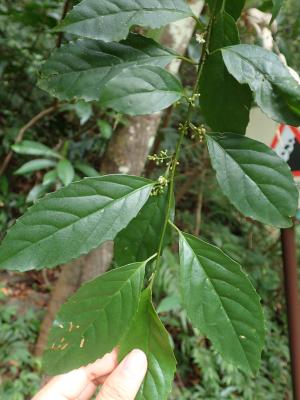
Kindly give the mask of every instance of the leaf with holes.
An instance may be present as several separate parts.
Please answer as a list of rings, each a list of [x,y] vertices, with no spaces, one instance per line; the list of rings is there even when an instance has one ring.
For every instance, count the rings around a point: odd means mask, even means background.
[[[181,290],[184,306],[193,325],[208,337],[212,342],[216,350],[220,352],[224,359],[238,367],[248,374],[253,374],[258,371],[264,340],[264,320],[259,297],[245,273],[241,270],[241,266],[216,247],[188,234],[180,232],[180,242],[179,246],[180,258],[180,280]]]
[[[287,164],[265,145],[254,140],[238,135],[230,133],[225,134],[206,135],[209,152],[213,167],[216,171],[218,182],[222,190],[236,208],[246,216],[264,223],[283,228],[289,227],[292,224],[291,217],[295,215],[298,204],[298,192]]]
[[[160,241],[167,207],[168,195],[168,190],[164,194],[157,196],[151,196],[135,218],[130,222],[126,228],[117,235],[114,246],[114,252],[115,260],[118,265],[123,265],[132,262],[145,260],[157,251]]]
[[[254,93],[255,101],[265,114],[271,118],[279,122],[284,122],[290,125],[296,126],[300,125],[300,111],[299,107],[300,97],[300,85],[293,77],[287,68],[275,54],[260,47],[252,45],[243,44],[227,47],[222,49],[223,60],[229,72],[236,80],[242,84],[248,84]]]
[[[169,336],[158,316],[153,306],[151,298],[151,292],[148,287],[142,294],[140,303],[137,314],[130,326],[127,333],[120,342],[120,351],[119,356],[120,360],[132,350],[138,348],[145,352],[148,360],[148,370],[144,381],[135,400],[166,400],[171,390],[173,378],[176,368],[176,361],[172,349]]]
[[[107,83],[102,92],[100,98],[100,104],[113,109],[123,114],[136,115],[140,115],[151,114],[162,110],[168,107],[180,99],[184,94],[180,81],[170,73],[162,68],[157,66],[143,66],[125,69]]]
[[[100,0],[83,0],[68,13],[66,17],[58,26],[55,30],[62,31],[89,38],[103,40],[107,42],[120,40],[126,38],[130,29],[134,25],[145,26],[153,29],[161,27],[171,22],[191,16],[192,12],[184,0]]]
[[[73,183],[62,189],[48,195],[28,210],[9,231],[0,247],[0,269],[25,271],[35,269],[49,268],[67,262],[84,254],[97,247],[103,242],[114,239],[118,232],[125,228],[130,221],[135,217],[147,200],[151,192],[154,182],[139,177],[120,175],[109,175],[101,177],[89,178]]]
[[[199,83],[200,101],[201,109],[207,123],[213,131],[224,132],[228,131],[237,133],[244,134],[249,121],[249,116],[252,99],[252,93],[247,85],[242,85],[233,78],[228,72],[223,60],[220,52],[213,52],[224,46],[240,43],[239,36],[236,24],[233,18],[225,12],[220,12],[216,17],[213,24],[210,45],[210,53],[203,68]]]
[[[145,261],[128,265],[111,271],[85,284],[62,306],[55,319],[49,335],[48,347],[44,354],[43,363],[45,371],[51,375],[63,373],[94,361],[107,353],[112,351],[126,331],[138,308],[141,290],[142,290],[145,270]]]
[[[105,43],[101,41],[89,40],[79,40],[65,45],[53,52],[51,56],[45,63],[42,68],[39,81],[39,86],[46,91],[62,100],[75,98],[79,99],[83,99],[87,101],[98,100],[103,89],[107,82],[116,76],[125,68],[144,65],[155,65],[163,67],[169,63],[176,55],[170,50],[163,47],[151,39],[135,34],[130,34],[127,40],[117,43]]]

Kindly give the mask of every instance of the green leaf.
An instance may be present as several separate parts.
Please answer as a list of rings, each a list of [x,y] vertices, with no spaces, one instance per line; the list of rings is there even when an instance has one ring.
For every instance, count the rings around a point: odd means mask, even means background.
[[[207,0],[210,10],[210,12],[216,15],[221,10],[225,11],[230,15],[236,20],[240,17],[242,11],[245,5],[246,0]]]
[[[168,107],[180,99],[183,95],[183,89],[179,80],[169,72],[158,66],[144,66],[126,69],[108,82],[102,92],[100,99],[100,104],[113,109],[120,113],[132,115],[140,115],[151,114],[162,110]]]
[[[118,232],[125,228],[130,221],[135,217],[147,200],[151,192],[154,182],[142,178],[123,175],[108,175],[95,178],[89,178],[73,183],[62,189],[48,195],[37,203],[26,212],[8,232],[0,248],[0,269],[27,271],[33,269],[49,268],[67,262],[84,254],[97,247],[103,242],[114,239]]]
[[[272,20],[271,18],[270,25],[275,20],[279,13],[283,4],[283,1],[285,0],[272,0],[273,5],[272,16]]]
[[[210,51],[215,53],[209,55],[204,66],[199,83],[200,101],[201,109],[207,123],[213,131],[224,132],[228,131],[237,133],[244,134],[249,121],[249,116],[252,99],[252,95],[248,86],[239,84],[228,72],[223,60],[220,52],[214,52],[216,50],[227,45],[239,43],[239,36],[236,24],[233,18],[226,13],[220,12],[216,17],[213,24],[210,45]]]
[[[41,156],[48,157],[60,158],[60,157],[59,153],[58,153],[47,146],[38,142],[26,140],[25,140],[17,144],[13,145],[12,146],[12,150],[17,153],[19,154],[26,155]]]
[[[103,40],[107,42],[114,41],[118,41],[127,37],[130,28],[134,25],[145,26],[151,28],[158,28],[171,22],[191,16],[192,12],[184,0],[100,0],[84,0],[72,9],[61,23],[57,26],[56,31],[63,31],[77,35],[90,38]]]
[[[28,203],[37,201],[38,199],[47,193],[47,186],[43,185],[36,185],[31,189],[26,198],[26,202],[28,202]]]
[[[82,173],[85,177],[94,177],[99,176],[99,174],[90,164],[82,162],[76,162],[74,165],[76,169]]]
[[[146,259],[156,252],[158,248],[164,223],[165,216],[168,198],[168,190],[163,195],[157,196],[151,196],[135,218],[133,219],[125,229],[118,234],[115,240],[114,251],[115,260],[118,265],[123,265],[130,262],[141,261]]]
[[[107,121],[103,120],[99,119],[101,120],[97,120],[97,124],[100,130],[101,136],[102,137],[105,139],[109,140],[111,138],[113,131],[112,127]]]
[[[91,117],[93,113],[93,109],[91,103],[89,103],[82,101],[80,101],[73,105],[73,106],[76,113],[80,120],[80,125],[84,125]]]
[[[75,173],[73,166],[69,160],[65,159],[64,159],[60,161],[57,166],[57,173],[59,178],[66,187],[68,185],[73,181]]]
[[[236,23],[232,17],[228,13],[224,12],[219,12],[216,16],[213,22],[212,30],[211,35],[209,46],[210,52],[212,52],[223,47],[228,46],[235,44],[240,44],[240,39],[238,29]]]
[[[27,174],[44,169],[52,167],[56,165],[56,162],[52,160],[44,159],[36,159],[23,164],[16,172],[15,170],[15,175],[23,175]]]
[[[300,96],[300,85],[292,76],[286,66],[284,66],[278,57],[273,53],[258,46],[250,45],[237,45],[222,49],[223,59],[229,72],[233,75],[236,80],[242,84],[247,83],[254,93],[255,101],[265,114],[271,118],[279,122],[284,122],[290,125],[296,126],[300,125],[300,112],[299,108]]]
[[[181,300],[178,295],[177,293],[171,295],[166,297],[161,301],[160,302],[158,306],[157,311],[160,315],[160,313],[165,313],[173,311],[173,312],[179,310],[181,306]]]
[[[44,354],[43,363],[45,371],[52,375],[63,373],[94,361],[112,350],[119,342],[137,311],[143,283],[146,263],[142,262],[128,265],[111,271],[82,286],[61,308],[57,315],[50,332],[47,349]]]
[[[43,184],[44,186],[52,184],[56,182],[57,178],[57,171],[55,170],[53,170],[46,173],[43,178]]]
[[[241,266],[216,247],[188,234],[180,233],[180,283],[184,306],[193,325],[208,337],[212,342],[216,350],[220,352],[224,359],[238,367],[249,374],[258,372],[264,340],[264,320],[259,298],[247,276],[242,270]]]
[[[171,390],[173,380],[176,367],[176,361],[172,349],[168,333],[159,319],[152,304],[150,288],[143,291],[137,314],[130,326],[128,332],[123,338],[120,344],[119,356],[120,360],[132,350],[138,348],[145,352],[148,360],[148,368],[146,376],[141,388],[135,400],[166,400]]]
[[[226,0],[226,4],[225,8],[227,13],[229,14],[236,20],[239,18],[244,7],[246,2],[245,0]]]
[[[295,215],[298,203],[298,191],[295,185],[288,165],[280,158],[267,146],[254,140],[238,135],[227,133],[223,135],[207,135],[207,143],[213,167],[216,171],[218,182],[222,190],[236,208],[246,216],[264,223],[283,228],[289,227],[292,224],[291,217]]]
[[[120,43],[105,43],[101,41],[87,40],[80,40],[68,44],[53,52],[51,56],[42,67],[39,86],[46,91],[62,100],[77,98],[89,101],[94,100],[98,100],[103,89],[108,82],[117,75],[125,68],[144,65],[157,65],[163,67],[169,63],[176,55],[172,51],[161,46],[153,40],[132,33],[127,40]]]

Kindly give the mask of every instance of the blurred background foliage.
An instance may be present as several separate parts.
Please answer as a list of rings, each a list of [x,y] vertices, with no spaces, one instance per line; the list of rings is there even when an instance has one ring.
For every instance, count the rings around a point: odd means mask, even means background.
[[[286,317],[284,299],[279,231],[246,220],[231,207],[218,188],[203,146],[190,138],[186,138],[177,183],[176,195],[178,207],[176,216],[177,224],[182,228],[214,243],[243,265],[261,296],[267,323],[267,338],[260,372],[255,379],[251,379],[223,361],[212,349],[209,342],[197,331],[193,330],[180,306],[176,277],[177,269],[176,246],[165,250],[154,296],[162,318],[172,336],[178,364],[175,384],[171,399],[207,400],[232,399],[255,400],[291,400],[291,389]],[[12,150],[12,157],[4,174],[0,175],[0,223],[1,235],[28,206],[40,196],[83,176],[93,176],[99,173],[100,160],[118,125],[127,125],[126,117],[99,108],[97,104],[78,103],[59,105],[36,86],[38,69],[58,40],[50,31],[61,17],[63,4],[62,0],[2,0],[0,4],[0,159],[4,160]],[[0,398],[7,400],[29,399],[39,386],[41,379],[40,361],[32,356],[32,352],[48,297],[57,275],[55,271],[31,272],[22,275],[1,273],[0,300]],[[278,30],[274,34],[278,47],[293,68],[300,73],[300,0],[287,0],[278,18]],[[186,110],[183,104],[174,109],[168,124],[159,130],[156,150],[173,149],[177,136],[177,126]],[[52,107],[53,111],[27,130],[24,139],[29,142],[12,148],[22,128],[38,113]],[[194,74],[192,67],[184,66],[179,74],[186,85],[191,84]],[[256,7],[264,11],[271,11],[272,2],[249,0],[246,7]],[[242,16],[240,25],[243,40],[256,41],[255,33],[248,31]],[[160,175],[161,167],[149,164],[146,171],[152,178]],[[198,51],[193,41],[189,49],[190,56]],[[38,161],[48,159],[48,164]],[[197,122],[202,123],[200,115]]]

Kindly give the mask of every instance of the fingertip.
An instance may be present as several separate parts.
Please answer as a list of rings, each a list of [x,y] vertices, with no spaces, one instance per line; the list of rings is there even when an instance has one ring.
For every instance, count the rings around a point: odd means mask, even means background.
[[[128,354],[122,362],[121,364],[124,369],[125,369],[130,373],[135,372],[140,369],[140,373],[147,370],[147,366],[148,364],[146,355],[142,350],[138,349],[134,349]]]
[[[97,360],[93,363],[90,364],[85,367],[85,371],[87,375],[89,380],[92,381],[97,379],[102,376],[108,375],[109,374],[117,367],[118,363],[118,351],[119,350],[115,349],[110,353],[105,354],[102,358]]]
[[[109,400],[120,399],[133,400],[138,392],[146,375],[147,369],[147,358],[145,353],[139,349],[134,349],[129,353],[107,379],[104,383],[97,399],[100,400]]]

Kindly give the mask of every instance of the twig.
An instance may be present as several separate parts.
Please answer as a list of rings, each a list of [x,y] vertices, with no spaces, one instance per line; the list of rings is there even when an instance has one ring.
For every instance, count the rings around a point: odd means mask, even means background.
[[[31,119],[28,123],[21,128],[15,140],[15,144],[21,142],[27,130],[29,129],[37,123],[46,116],[56,111],[59,106],[59,104],[54,104],[54,105],[42,111]],[[0,177],[4,173],[13,155],[13,151],[10,151],[6,156],[0,168]]]
[[[169,126],[173,111],[173,106],[170,106],[165,112],[163,116],[163,118],[160,129],[165,129]],[[154,143],[151,152],[152,154],[158,153],[162,139],[160,134],[156,135]],[[155,163],[154,162],[149,160],[146,165],[145,172],[146,177],[150,177],[155,167]]]
[[[66,0],[64,4],[63,11],[62,10],[61,20],[63,20],[68,12],[68,9],[69,11],[71,1],[70,0]],[[56,44],[56,48],[60,48],[62,43],[63,37],[63,32],[59,32],[57,36]]]
[[[200,189],[198,194],[197,203],[195,214],[195,228],[194,232],[195,236],[199,236],[200,235],[200,231],[202,220],[203,196],[204,197],[205,178],[207,173],[206,163],[204,161],[201,173],[200,184]],[[207,148],[205,148],[203,156],[204,160],[206,159],[207,155]]]
[[[190,125],[194,106],[192,102],[190,102],[187,113],[187,117],[184,123],[179,125],[179,130],[180,134],[177,143],[172,162],[170,164],[168,171],[167,179],[169,180],[168,197],[168,201],[165,219],[159,244],[158,248],[156,261],[155,266],[155,270],[150,279],[150,288],[152,288],[154,283],[155,277],[159,268],[159,261],[162,253],[165,236],[167,229],[172,208],[173,197],[175,182],[175,178],[177,167],[179,163],[181,148],[183,142],[189,126]],[[198,69],[197,76],[193,91],[192,98],[197,94],[198,89],[200,80],[205,62],[206,62],[207,52],[208,51],[214,16],[212,14],[209,20],[207,32],[206,37],[206,41],[203,47]]]

